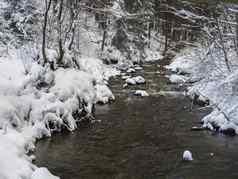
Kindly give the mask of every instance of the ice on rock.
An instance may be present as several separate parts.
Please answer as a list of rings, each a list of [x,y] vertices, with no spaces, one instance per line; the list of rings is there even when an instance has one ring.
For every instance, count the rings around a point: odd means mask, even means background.
[[[192,154],[189,150],[185,150],[187,151],[184,151],[183,156],[183,160],[186,161],[192,161],[193,159]]]

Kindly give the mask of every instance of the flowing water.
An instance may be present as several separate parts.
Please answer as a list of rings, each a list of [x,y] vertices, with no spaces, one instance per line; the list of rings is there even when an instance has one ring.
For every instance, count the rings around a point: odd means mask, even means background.
[[[81,124],[78,130],[73,133],[65,133],[56,134],[51,138],[39,141],[37,145],[36,157],[36,165],[48,167],[51,172],[59,176],[63,179],[238,179],[238,142],[237,137],[230,137],[206,131],[191,131],[191,126],[198,126],[202,116],[206,115],[208,111],[199,110],[197,105],[191,112],[190,107],[191,101],[180,93],[165,93],[161,96],[160,91],[174,91],[177,87],[169,83],[165,77],[163,68],[157,62],[143,65],[144,70],[138,73],[145,77],[148,82],[144,85],[122,89],[123,81],[119,77],[111,80],[111,87],[116,97],[116,101],[111,104],[97,107],[96,115],[98,122],[90,124]],[[136,89],[145,89],[152,95],[149,97],[142,98],[133,96],[131,92]],[[183,151],[187,149],[192,150],[194,161],[190,162],[182,162]]]

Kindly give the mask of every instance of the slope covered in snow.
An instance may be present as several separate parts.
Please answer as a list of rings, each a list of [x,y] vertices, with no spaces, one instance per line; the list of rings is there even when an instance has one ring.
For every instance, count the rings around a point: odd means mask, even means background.
[[[218,49],[214,54],[210,55],[207,53],[207,49],[200,46],[196,48],[189,48],[185,50],[175,57],[173,61],[167,68],[174,72],[178,73],[178,75],[181,79],[185,78],[187,81],[192,83],[191,87],[188,88],[188,93],[191,97],[205,102],[209,101],[210,105],[213,109],[212,113],[202,119],[203,123],[203,127],[208,128],[212,130],[218,130],[225,133],[230,132],[238,134],[238,105],[237,101],[238,97],[237,89],[238,79],[238,69],[237,56],[234,50],[230,49],[228,53],[230,61],[231,73],[227,68],[224,58]]]

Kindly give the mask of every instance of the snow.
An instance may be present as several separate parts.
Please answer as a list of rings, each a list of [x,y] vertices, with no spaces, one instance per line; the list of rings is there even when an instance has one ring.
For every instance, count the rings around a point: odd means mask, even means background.
[[[59,179],[59,177],[54,176],[47,170],[49,169],[43,168],[38,168],[32,175],[32,179]]]
[[[136,70],[132,68],[129,68],[127,71],[127,73],[132,73],[136,72]]]
[[[145,52],[147,57],[145,59],[146,63],[147,62],[157,61],[160,60],[164,58],[161,54],[160,52],[154,50],[148,49],[146,49]]]
[[[132,76],[127,75],[120,77],[124,80],[127,80],[128,78],[132,78],[130,77]]]
[[[143,84],[147,81],[141,76],[135,76],[137,77],[128,78],[126,81],[127,84],[131,85],[142,84]]]
[[[139,66],[135,66],[135,68],[134,69],[138,71],[141,70],[143,70],[143,68]]]
[[[177,72],[178,74],[182,72],[183,73],[189,74],[194,72],[195,71],[194,67],[198,65],[202,61],[198,60],[193,60],[194,57],[198,55],[199,52],[194,50],[188,49],[186,49],[180,53],[175,57],[173,61],[170,65],[169,65],[165,67],[173,72]]]
[[[137,84],[135,79],[133,78],[128,78],[127,80],[126,78],[126,83],[130,85],[136,85]]]
[[[105,104],[109,102],[110,101],[115,100],[115,98],[113,94],[109,88],[108,86],[104,85],[96,85],[96,99],[97,101]]]
[[[192,161],[193,159],[192,154],[189,150],[185,150],[187,151],[184,151],[183,156],[183,160],[186,161]]]
[[[134,95],[138,96],[147,97],[150,95],[145,91],[143,90],[138,90],[136,91],[135,91]]]
[[[1,158],[0,167],[0,178],[7,179],[16,179],[20,177],[24,178],[28,178],[31,174],[34,167],[29,158],[24,152],[23,148],[25,144],[25,142],[22,135],[16,131],[11,129],[6,133],[5,131],[1,130],[0,131],[0,160]]]
[[[180,75],[173,74],[169,76],[169,79],[171,83],[184,83],[189,79],[187,77]]]

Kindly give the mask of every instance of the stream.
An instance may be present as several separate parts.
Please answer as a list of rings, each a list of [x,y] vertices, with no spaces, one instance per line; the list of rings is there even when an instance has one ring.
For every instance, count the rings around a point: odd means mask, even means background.
[[[113,92],[117,100],[111,104],[96,106],[96,117],[98,122],[87,124],[82,123],[77,131],[72,133],[66,132],[56,134],[50,138],[38,141],[36,149],[36,165],[46,167],[54,174],[64,179],[238,179],[238,142],[237,137],[230,137],[208,131],[191,131],[192,126],[200,126],[200,121],[202,117],[208,113],[208,110],[201,110],[199,106],[194,106],[192,112],[190,109],[191,101],[186,97],[178,92],[174,93],[169,92],[180,90],[176,85],[170,84],[168,80],[165,76],[166,71],[163,69],[164,62],[145,63],[142,70],[133,75],[140,75],[144,76],[147,82],[145,85],[131,86],[123,89],[124,81],[119,77],[112,79],[110,83]],[[193,154],[194,161],[188,162],[182,161],[182,155],[184,150],[190,150]],[[140,97],[132,95],[132,91],[138,89],[144,89],[151,95],[148,97]],[[170,93],[165,93],[161,94],[160,91],[167,91]]]

